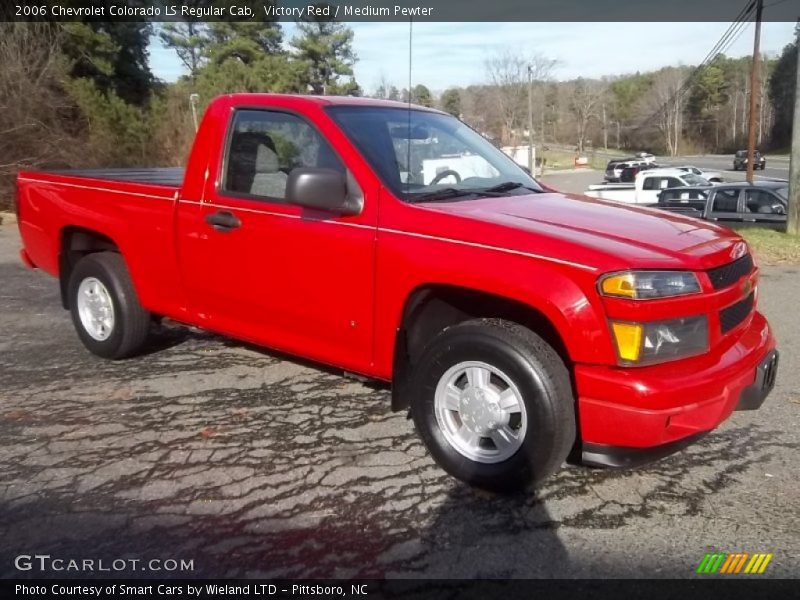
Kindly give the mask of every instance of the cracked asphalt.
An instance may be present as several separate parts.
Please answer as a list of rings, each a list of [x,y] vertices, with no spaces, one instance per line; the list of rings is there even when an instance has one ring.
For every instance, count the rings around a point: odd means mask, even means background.
[[[17,258],[19,240],[15,224],[0,228],[0,573],[3,577],[79,576],[75,573],[17,571],[13,559],[20,554],[44,554],[66,559],[193,559],[193,572],[119,572],[111,575],[194,577],[690,577],[706,551],[773,552],[767,577],[796,577],[800,566],[797,451],[800,446],[797,298],[800,294],[800,267],[764,267],[760,303],[777,332],[782,361],[776,389],[760,411],[737,413],[718,430],[678,455],[637,470],[598,470],[568,465],[536,492],[506,497],[474,491],[445,475],[427,455],[404,414],[391,414],[387,388],[342,378],[338,373],[209,334],[171,326],[160,333],[146,356],[110,363],[89,354],[80,344],[66,311],[60,309],[57,281],[40,272],[25,270]]]

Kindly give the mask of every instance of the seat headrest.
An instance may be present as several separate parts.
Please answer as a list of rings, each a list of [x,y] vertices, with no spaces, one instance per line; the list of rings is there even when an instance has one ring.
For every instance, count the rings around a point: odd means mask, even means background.
[[[274,149],[264,144],[259,144],[257,150],[255,165],[255,172],[258,174],[277,173],[279,170],[279,161],[278,156]]]
[[[264,133],[256,132],[241,132],[234,135],[231,144],[231,154],[239,154],[238,161],[243,167],[248,162],[255,173],[273,173],[278,171],[279,163],[274,143],[270,136]]]

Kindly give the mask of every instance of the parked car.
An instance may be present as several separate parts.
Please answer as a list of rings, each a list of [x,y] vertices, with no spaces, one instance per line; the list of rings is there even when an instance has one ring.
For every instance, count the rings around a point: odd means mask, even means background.
[[[622,466],[668,455],[716,427],[736,410],[758,409],[773,387],[778,360],[773,333],[755,304],[758,273],[746,242],[733,231],[680,216],[546,191],[491,143],[450,114],[402,103],[361,98],[232,93],[211,101],[204,115],[185,172],[152,170],[25,171],[18,174],[16,207],[23,246],[21,261],[59,278],[61,298],[86,349],[102,358],[121,359],[143,351],[153,322],[165,317],[392,384],[392,409],[408,411],[429,453],[450,474],[474,485],[496,489],[519,488],[554,473],[574,449],[590,465]],[[348,425],[304,422],[303,429]]]
[[[619,182],[623,169],[626,168],[646,164],[642,161],[633,157],[631,158],[615,159],[608,161],[604,176],[604,180],[610,182]]]
[[[720,185],[709,188],[676,188],[664,190],[659,196],[657,208],[703,219],[720,222],[726,225],[741,225],[756,224],[763,227],[778,229],[785,228],[787,217],[788,184],[784,182],[759,182],[751,184],[745,182]]]
[[[690,165],[686,165],[673,167],[683,171],[690,172],[703,178],[712,183],[720,183],[724,181],[724,178],[722,173],[718,171],[706,170]]]
[[[672,168],[658,168],[641,171],[636,175],[633,183],[605,184],[590,185],[584,194],[590,197],[634,204],[644,204],[655,203],[661,190],[674,187],[705,185],[709,186],[713,185],[703,178],[688,172]]]
[[[629,166],[622,168],[621,173],[618,179],[619,183],[626,183],[630,184],[634,183],[636,175],[642,171],[657,168],[655,164],[650,164],[640,163],[633,166]]]
[[[735,153],[733,164],[733,170],[743,170],[747,168],[748,160],[748,150],[740,150]],[[763,170],[766,166],[766,160],[757,149],[754,158],[754,170],[760,169]]]
[[[652,164],[656,162],[656,157],[652,154],[644,152],[640,152],[636,154],[636,158],[647,164]]]

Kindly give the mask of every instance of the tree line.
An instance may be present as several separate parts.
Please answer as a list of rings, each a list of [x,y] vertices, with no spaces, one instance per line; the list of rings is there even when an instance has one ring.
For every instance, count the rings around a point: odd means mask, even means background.
[[[553,81],[552,74],[558,62],[539,55],[528,56],[500,53],[486,61],[486,84],[447,90],[441,97],[440,107],[456,106],[463,119],[505,146],[526,143],[528,126],[528,89],[533,95],[533,133],[536,144],[564,144],[582,150],[612,147],[623,150],[645,150],[664,155],[703,153],[730,153],[747,146],[749,94],[755,93],[759,110],[756,122],[756,142],[762,150],[789,151],[794,100],[797,47],[795,43],[786,46],[778,57],[763,56],[759,77],[754,92],[750,90],[751,57],[731,58],[719,53],[704,67],[668,66],[649,72],[596,78],[579,78],[568,81]]]
[[[413,88],[412,97],[458,116],[498,144],[514,146],[528,144],[528,92],[533,96],[533,131],[535,144],[563,144],[582,151],[609,147],[625,151],[645,150],[664,155],[700,153],[729,153],[745,147],[748,133],[751,57],[733,58],[720,54],[703,67],[669,66],[649,72],[613,76],[556,81],[553,76],[559,61],[539,54],[521,55],[508,51],[501,51],[485,61],[484,84],[449,88],[436,98],[421,84]],[[756,125],[756,141],[762,150],[788,151],[792,121],[797,53],[796,44],[788,44],[778,57],[763,57],[755,93],[760,110]],[[380,85],[371,94],[377,97],[406,100],[409,93],[404,89],[399,91],[383,77]]]
[[[198,116],[215,95],[232,92],[272,92],[362,95],[362,90],[354,77],[353,31],[344,24],[325,20],[300,21],[289,40],[279,22],[81,23],[0,23],[0,209],[9,207],[16,171],[28,168],[182,165],[194,136],[194,121],[190,97],[196,97]],[[435,92],[422,83],[399,89],[383,75],[370,96],[437,107],[462,119],[499,145],[523,145],[528,139],[528,92],[532,93],[534,141],[537,145],[560,144],[584,150],[605,147],[672,155],[699,152],[731,152],[746,145],[750,60],[719,55],[701,69],[671,65],[652,72],[557,82],[554,76],[559,62],[541,54],[524,56],[503,50],[486,60],[484,83]],[[789,148],[798,47],[790,43],[777,58],[765,57],[755,92],[761,109],[756,138],[762,150]],[[171,84],[160,81],[151,74],[148,51],[154,34],[180,58],[188,73]]]

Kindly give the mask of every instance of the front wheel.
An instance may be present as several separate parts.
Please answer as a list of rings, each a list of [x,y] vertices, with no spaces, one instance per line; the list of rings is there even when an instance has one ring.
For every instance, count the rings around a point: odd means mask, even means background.
[[[452,326],[441,333],[429,344],[416,364],[412,385],[411,415],[422,440],[437,463],[453,476],[478,487],[496,490],[519,489],[541,481],[560,467],[572,448],[576,435],[574,401],[567,369],[556,351],[537,335],[519,324],[497,319],[477,319]]]
[[[101,252],[87,255],[76,264],[70,276],[68,287],[69,302],[73,323],[84,346],[93,353],[104,358],[117,359],[128,357],[139,351],[146,342],[150,326],[150,313],[141,306],[122,256],[114,252]]]

